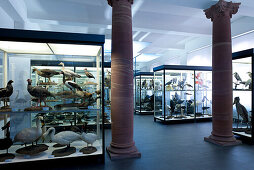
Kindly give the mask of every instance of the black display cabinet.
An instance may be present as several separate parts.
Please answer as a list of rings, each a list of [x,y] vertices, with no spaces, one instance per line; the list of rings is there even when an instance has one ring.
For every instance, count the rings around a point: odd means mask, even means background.
[[[253,74],[253,69],[254,49],[250,49],[242,51],[233,53],[232,56],[233,83],[233,133],[241,137],[247,141],[253,143],[254,143],[253,134],[254,136],[253,125],[253,119],[252,119],[254,115],[252,111],[253,109],[254,102],[253,101],[253,77],[252,72]]]
[[[152,114],[154,113],[153,109],[154,109],[153,103],[154,104],[153,85],[154,85],[153,78],[153,72],[139,72],[134,75],[135,92],[134,97],[135,95],[135,114]]]
[[[168,122],[172,123],[181,122],[200,121],[204,121],[211,120],[212,116],[212,68],[203,66],[193,66],[171,65],[162,65],[153,69],[154,73],[154,121],[158,120],[164,122],[164,123]]]
[[[0,98],[1,102],[0,109],[0,124],[2,128],[0,134],[0,167],[7,166],[29,165],[30,163],[49,165],[66,163],[71,164],[75,162],[83,163],[86,161],[96,160],[96,162],[104,162],[105,151],[104,128],[105,111],[104,104],[104,49],[105,35],[99,35],[38,31],[4,29],[0,29],[0,42],[1,58],[3,86],[6,90],[0,92]],[[11,93],[11,85],[13,89]]]

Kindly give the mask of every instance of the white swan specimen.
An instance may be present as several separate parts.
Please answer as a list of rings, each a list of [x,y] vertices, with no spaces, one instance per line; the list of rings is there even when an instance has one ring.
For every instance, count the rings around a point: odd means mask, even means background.
[[[93,133],[82,133],[81,135],[83,139],[87,144],[88,147],[88,144],[92,144],[90,145],[92,146],[94,142],[98,139],[100,138],[95,134]]]
[[[55,128],[52,127],[50,128],[43,134],[43,138],[44,138],[48,135],[49,135],[52,141],[59,144],[63,145],[67,145],[67,147],[70,147],[70,144],[75,141],[80,140],[82,140],[82,136],[79,134],[72,131],[63,131],[56,134],[55,133]]]
[[[32,143],[33,146],[33,142],[36,142],[37,145],[37,142],[41,136],[42,134],[41,124],[41,120],[43,120],[43,117],[39,116],[36,119],[36,127],[26,128],[17,133],[14,138],[14,142],[21,142],[25,144],[25,145],[29,143]]]

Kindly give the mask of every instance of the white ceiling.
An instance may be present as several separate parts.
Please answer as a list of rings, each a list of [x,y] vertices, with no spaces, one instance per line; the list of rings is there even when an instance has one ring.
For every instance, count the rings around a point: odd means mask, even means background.
[[[205,9],[216,3],[216,0],[135,0],[132,7],[133,19],[133,40],[139,42],[143,42],[147,44],[139,53],[146,54],[156,54],[160,56],[166,56],[174,55],[176,51],[183,52],[187,52],[211,43],[211,39],[212,25],[211,21],[207,19],[203,11]],[[105,34],[107,39],[111,38],[111,9],[106,0],[0,0],[0,14],[7,15],[14,21],[13,28],[32,29],[39,30],[56,31],[73,32],[95,34]],[[240,0],[235,2],[241,1],[241,5],[239,11],[232,19],[232,35],[234,36],[254,29],[254,0]],[[1,27],[12,27],[9,20],[6,19],[6,26],[2,23]]]

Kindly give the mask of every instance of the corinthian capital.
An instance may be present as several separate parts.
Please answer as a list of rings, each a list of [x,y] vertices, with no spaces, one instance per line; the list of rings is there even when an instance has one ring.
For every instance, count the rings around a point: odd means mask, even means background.
[[[132,4],[133,4],[133,1],[135,0],[107,0],[109,5],[112,6],[114,1],[127,1]]]
[[[232,1],[228,2],[227,2],[223,0],[219,0],[219,2],[214,5],[213,5],[209,8],[204,10],[205,14],[207,18],[212,20],[212,21],[217,17],[225,16],[226,15],[230,16],[231,19],[232,15],[237,13],[240,5],[242,3],[233,3]]]

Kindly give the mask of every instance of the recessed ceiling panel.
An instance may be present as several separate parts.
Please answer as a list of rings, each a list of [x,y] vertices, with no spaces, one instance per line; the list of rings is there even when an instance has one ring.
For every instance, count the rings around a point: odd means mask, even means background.
[[[54,53],[54,54],[59,55],[71,55],[88,56],[96,56],[98,53],[101,47],[100,46],[86,45],[81,45],[63,44],[56,44],[50,43],[48,44]]]
[[[48,47],[46,43],[39,43],[23,42],[5,41],[0,41],[0,49],[7,52],[8,53],[17,53],[34,54],[53,54],[49,47]]]

